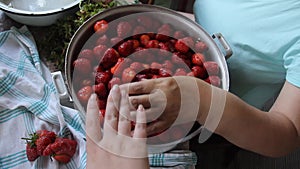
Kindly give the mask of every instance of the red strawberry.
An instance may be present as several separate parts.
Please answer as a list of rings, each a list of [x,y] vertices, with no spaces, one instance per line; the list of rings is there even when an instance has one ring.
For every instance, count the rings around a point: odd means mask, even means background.
[[[96,85],[93,85],[93,89],[94,91],[98,96],[98,97],[103,99],[107,97],[108,92],[104,83],[100,83]]]
[[[26,154],[29,161],[33,161],[37,159],[39,156],[37,152],[37,150],[36,146],[33,146],[29,143],[27,143],[26,146]]]
[[[45,150],[47,146],[53,142],[52,139],[46,136],[41,136],[43,137],[40,137],[36,140],[35,145],[36,143],[37,154],[39,155],[43,155],[43,151]]]
[[[198,66],[194,66],[192,67],[192,71],[194,75],[194,76],[199,78],[204,79],[207,77],[207,73],[205,69],[202,67]]]
[[[125,42],[124,42],[118,46],[118,50],[119,54],[123,56],[124,57],[126,57],[132,53],[134,49],[133,47],[134,47],[133,41],[127,41]]]
[[[168,77],[172,76],[173,72],[172,74],[172,71],[164,68],[160,68],[162,69],[159,69],[159,75],[162,77]]]
[[[136,74],[136,72],[130,68],[126,68],[123,72],[122,77],[122,81],[123,83],[127,83],[131,82],[134,78]]]
[[[203,62],[205,62],[205,58],[203,54],[201,53],[196,53],[192,55],[192,63],[196,65],[201,66],[203,65]]]
[[[120,56],[118,52],[114,49],[112,48],[108,48],[105,52],[101,60],[101,61],[100,65],[105,69],[109,69],[117,63],[118,59]]]
[[[159,48],[159,41],[157,40],[149,40],[147,44],[146,43],[146,48]]]
[[[108,49],[106,45],[98,45],[93,48],[93,52],[95,59],[95,60],[97,63],[98,64],[101,59],[106,51]]]
[[[101,72],[96,72],[95,77],[95,84],[104,83],[105,85],[108,84],[108,83],[111,79],[112,75],[110,71],[103,71]]]
[[[71,157],[75,154],[77,145],[77,142],[74,140],[66,138],[56,138],[55,142],[51,144],[51,147],[52,151],[56,154],[55,155],[65,154]]]
[[[194,42],[192,38],[190,37],[186,37],[181,39],[180,40],[179,38],[175,44],[175,49],[180,52],[183,53],[187,53],[191,47],[192,49],[194,45]]]
[[[108,38],[106,34],[105,34],[101,36],[96,40],[96,45],[103,45],[107,44],[108,40]]]
[[[77,93],[77,97],[80,102],[85,105],[86,103],[87,105],[88,100],[93,92],[93,90],[91,86],[85,86],[81,88]]]
[[[65,154],[57,154],[53,155],[53,158],[57,161],[63,163],[68,163],[71,159],[71,157],[69,155]]]
[[[107,22],[108,21],[102,20],[98,21],[94,24],[94,31],[99,34],[103,34],[104,33],[108,30],[109,26]]]
[[[147,44],[148,44],[150,40],[150,36],[145,34],[144,34],[140,36],[140,43],[145,46],[147,46]]]
[[[97,102],[99,109],[102,110],[106,108],[106,106],[107,100],[103,99],[98,99]]]
[[[213,61],[207,61],[203,63],[203,65],[207,71],[209,75],[218,75],[219,73],[219,66],[217,62]]]
[[[146,31],[145,27],[141,26],[136,26],[133,30],[133,37],[134,39],[138,39],[139,38],[141,34],[145,33]]]
[[[202,41],[198,41],[196,42],[194,47],[196,52],[203,52],[208,50],[208,48],[207,44]]]
[[[212,75],[214,76],[210,76],[204,80],[208,83],[209,83],[214,86],[219,87],[221,84],[221,80],[218,76]]]
[[[175,31],[173,35],[173,38],[178,39],[184,38],[186,35],[181,31]]]
[[[132,27],[130,23],[125,21],[121,21],[117,26],[117,31],[118,37],[124,38],[125,37],[132,31]]]
[[[78,58],[73,62],[74,70],[74,71],[79,73],[82,74],[87,74],[91,73],[92,69],[91,63],[90,60],[89,60],[85,58]]]
[[[152,19],[150,17],[142,15],[141,15],[137,17],[137,22],[141,25],[146,28],[151,28],[153,25]]]
[[[80,57],[85,58],[91,61],[95,60],[94,59],[94,55],[92,50],[88,49],[84,49],[79,53],[79,57],[78,55],[79,59]]]

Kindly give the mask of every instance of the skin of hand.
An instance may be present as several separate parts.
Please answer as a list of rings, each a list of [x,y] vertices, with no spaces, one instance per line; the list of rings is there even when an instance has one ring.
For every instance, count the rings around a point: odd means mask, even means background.
[[[96,99],[98,97],[94,94],[90,97],[87,108],[86,120],[87,150],[87,168],[94,169],[116,169],[120,168],[129,169],[149,169],[149,164],[147,155],[146,138],[147,137],[146,130],[146,116],[142,105],[139,106],[137,110],[136,123],[134,131],[131,131],[131,121],[127,117],[129,113],[129,109],[128,96],[125,92],[121,92],[118,86],[114,86],[109,95],[108,100],[105,117],[104,116],[103,132],[101,132],[100,115]]]
[[[198,92],[194,92],[198,90],[197,82],[195,78],[183,79],[184,77],[179,76],[177,77],[163,78],[159,78],[155,80],[148,80],[138,83],[131,83],[122,85],[119,87],[123,90],[127,90],[129,94],[135,94],[129,98],[135,110],[139,104],[143,104],[143,106],[147,107],[146,111],[147,117],[147,122],[155,122],[153,123],[148,123],[147,128],[147,134],[150,135],[158,133],[164,131],[172,125],[185,124],[190,123],[196,121],[199,108],[200,107],[194,106],[199,104],[200,100]],[[131,113],[131,116],[135,117],[135,113]],[[185,83],[187,79],[189,82]]]
[[[199,100],[193,97],[200,97],[200,102],[195,103],[193,107],[198,109],[196,119],[200,124],[210,126],[210,122],[214,123],[210,130],[222,136],[234,144],[242,148],[267,156],[276,157],[286,155],[300,146],[300,89],[286,81],[277,99],[272,108],[267,112],[262,111],[246,103],[236,96],[231,93],[210,85],[202,80],[186,76],[182,77],[173,77],[149,80],[128,84],[122,87],[128,90],[133,105],[143,104],[149,107],[146,111],[148,117],[148,113],[152,113],[149,98],[153,97],[151,91],[158,89],[164,92],[164,96],[168,99],[163,112],[157,123],[147,126],[147,132],[152,133],[158,132],[166,128],[175,121],[174,119],[178,114],[180,102],[184,102],[183,98],[178,97],[180,90],[187,91],[188,85],[184,85],[178,86],[178,80],[181,84],[188,83],[192,83],[191,79],[196,80],[198,88],[194,93],[198,93],[198,96],[195,94],[190,94],[191,100]],[[222,95],[220,97],[216,96],[212,97],[213,93]],[[211,109],[217,110],[221,112],[210,111]],[[219,98],[224,99],[223,103]],[[215,109],[219,107],[223,109]],[[156,99],[159,99],[157,94]],[[217,98],[217,103],[214,102]],[[194,115],[190,117],[196,117]],[[219,119],[214,121],[213,119]]]

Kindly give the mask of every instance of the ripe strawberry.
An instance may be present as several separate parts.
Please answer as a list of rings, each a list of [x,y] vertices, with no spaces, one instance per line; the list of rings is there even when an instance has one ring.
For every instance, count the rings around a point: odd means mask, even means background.
[[[78,58],[73,62],[74,70],[75,72],[79,73],[85,75],[83,74],[87,74],[91,73],[92,69],[91,63],[90,60],[89,60],[85,58]]]
[[[205,63],[205,58],[203,54],[201,53],[196,53],[192,55],[192,62],[194,65],[203,66],[204,61]]]
[[[158,69],[162,68],[162,64],[156,62],[152,62],[150,66],[151,69]]]
[[[159,41],[157,40],[149,40],[145,47],[148,48],[159,48]]]
[[[53,155],[53,158],[57,161],[63,163],[68,163],[71,159],[71,157],[69,155],[65,154],[57,154]]]
[[[117,48],[122,42],[123,44],[123,39],[119,37],[114,37],[110,39],[110,44],[111,42],[112,46]]]
[[[117,31],[118,37],[124,38],[125,37],[130,34],[131,30],[132,32],[132,27],[130,23],[126,21],[121,21],[117,26]]]
[[[86,86],[82,87],[79,91],[78,89],[77,96],[78,100],[83,104],[86,105],[88,101],[88,100],[93,92],[93,90],[91,86]]]
[[[137,22],[141,25],[146,28],[151,28],[153,26],[153,22],[152,18],[149,17],[144,15],[141,15],[137,17]]]
[[[138,26],[140,25],[136,26],[133,30],[133,38],[136,39],[140,38],[140,35],[145,33],[146,32],[146,28],[142,26]]]
[[[46,130],[38,130],[38,131],[32,134],[30,134],[30,138],[21,138],[25,140],[26,140],[27,144],[26,147],[26,151],[27,157],[29,161],[33,161],[40,156],[44,154],[43,153],[47,146],[55,141],[56,137],[56,135],[54,132]]]
[[[194,45],[193,39],[190,37],[186,37],[181,39],[180,40],[179,38],[175,44],[175,49],[180,52],[183,53],[187,53],[191,47],[192,49]]]
[[[109,69],[117,63],[118,59],[120,56],[118,52],[114,49],[112,48],[108,48],[105,52],[101,60],[100,65],[105,69]]]
[[[36,141],[35,143],[37,151],[38,156],[39,155],[43,155],[43,152],[47,146],[53,142],[52,139],[46,136],[39,136],[39,137]]]
[[[98,45],[93,48],[93,52],[95,59],[95,60],[97,63],[97,65],[103,56],[106,50],[108,49],[106,45]]]
[[[126,68],[123,72],[122,77],[122,81],[123,83],[127,83],[131,82],[134,78],[136,74],[136,72],[130,68]]]
[[[212,85],[218,87],[220,87],[221,83],[221,79],[217,76],[213,75],[214,76],[210,76],[204,80],[206,81],[206,82],[211,84]]]
[[[134,45],[132,41],[128,41],[121,43],[118,47],[118,51],[121,56],[126,57],[132,53],[134,49],[134,48],[133,44]]]
[[[105,34],[101,36],[96,40],[96,45],[104,45],[108,43],[108,38],[106,34]]]
[[[73,140],[66,138],[57,138],[53,143],[48,145],[46,149],[46,152],[48,152],[44,155],[50,155],[56,160],[59,162],[64,163],[68,163],[76,152],[77,142],[74,140]]]
[[[128,41],[133,43],[133,48],[134,50],[140,46],[140,42],[139,41],[135,39],[130,39],[132,40],[128,40]]]
[[[196,42],[194,47],[196,52],[200,52],[200,53],[208,50],[208,48],[207,44],[202,41],[198,41]]]
[[[173,35],[173,38],[176,39],[180,39],[185,37],[186,35],[181,31],[175,31]]]
[[[78,58],[82,58],[80,57],[85,58],[91,61],[94,61],[94,55],[92,50],[88,49],[83,49],[79,54]]]
[[[98,83],[100,84],[93,85],[93,89],[95,93],[96,93],[99,98],[103,99],[107,97],[108,93],[108,92],[104,83]]]
[[[139,72],[143,70],[144,68],[143,64],[139,62],[134,62],[130,64],[130,68],[136,72]]]
[[[103,34],[104,33],[108,30],[109,26],[107,21],[103,20],[99,20],[101,21],[97,21],[94,25],[94,31],[99,34]]]
[[[159,75],[162,77],[168,77],[172,76],[173,72],[172,74],[172,71],[164,68],[160,68],[162,69],[159,69]]]
[[[192,71],[194,75],[194,76],[199,78],[204,79],[207,77],[207,73],[205,69],[202,67],[198,66],[194,66],[192,67]]]
[[[35,161],[39,156],[37,152],[37,150],[36,146],[30,145],[32,144],[28,143],[26,145],[26,154],[29,161]]]
[[[107,100],[105,99],[97,99],[97,103],[100,110],[102,110],[106,108]]]
[[[203,63],[203,65],[207,71],[209,75],[218,75],[219,73],[219,66],[217,62],[213,61],[207,61]]]
[[[140,36],[140,43],[145,46],[147,46],[147,44],[148,44],[150,40],[150,36],[146,34],[144,34]]]
[[[95,84],[104,83],[105,85],[108,84],[108,83],[111,79],[112,75],[110,71],[107,70],[107,71],[96,72],[95,77]]]

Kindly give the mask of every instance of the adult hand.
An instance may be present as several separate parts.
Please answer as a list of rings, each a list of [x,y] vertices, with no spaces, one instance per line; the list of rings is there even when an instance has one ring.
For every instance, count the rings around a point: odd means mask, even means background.
[[[199,111],[200,98],[198,84],[199,83],[197,79],[192,77],[186,76],[175,76],[173,77],[161,78],[149,80],[145,80],[140,82],[132,83],[125,84],[120,86],[121,90],[127,90],[130,96],[130,101],[134,108],[141,104],[146,108],[147,122],[154,122],[152,123],[148,123],[147,128],[147,134],[150,135],[159,133],[167,129],[172,125],[187,123],[191,123],[197,120],[198,111]]]
[[[140,105],[137,110],[136,123],[134,131],[131,131],[131,122],[128,118],[129,114],[129,110],[128,95],[124,92],[120,91],[119,87],[114,86],[109,95],[103,127],[103,134],[101,131],[98,106],[97,105],[96,96],[94,93],[89,100],[87,108],[86,121],[87,149],[87,168],[110,169],[116,169],[120,168],[127,169],[144,169],[149,168],[149,164],[147,156],[146,139],[147,136],[146,131],[146,123],[145,125],[146,118],[144,108]]]

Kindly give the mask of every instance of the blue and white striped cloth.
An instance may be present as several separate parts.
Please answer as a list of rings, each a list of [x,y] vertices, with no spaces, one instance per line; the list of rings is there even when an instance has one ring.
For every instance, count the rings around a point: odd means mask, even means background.
[[[20,29],[12,28],[11,30],[0,33],[0,139],[0,169],[16,168],[31,169],[59,168],[66,169],[81,169],[85,168],[86,160],[85,142],[83,138],[85,137],[84,122],[77,111],[60,105],[56,89],[52,81],[51,74],[44,64],[40,60],[34,41],[30,33],[25,26]],[[41,157],[33,162],[28,162],[25,149],[27,143],[20,137],[27,137],[31,134],[40,129],[45,129],[53,131],[63,136],[73,137],[79,145],[75,155],[69,164],[60,164],[54,160],[52,162],[49,157]]]
[[[20,168],[25,169],[83,169],[86,165],[86,149],[84,124],[84,120],[78,111],[61,105],[59,101],[59,96],[51,77],[51,73],[47,67],[40,61],[39,55],[33,38],[26,26],[19,29],[13,27],[10,30],[0,33],[0,139],[0,169]],[[61,164],[47,157],[41,157],[32,163],[27,160],[25,148],[26,146],[25,141],[20,138],[27,137],[32,133],[41,129],[45,129],[53,131],[62,136],[72,137],[78,142],[78,147],[75,155],[68,164]],[[149,161],[152,168],[159,169],[163,168],[184,169],[189,169],[193,168],[197,161],[195,153],[185,150],[175,151],[162,154],[149,154]]]

